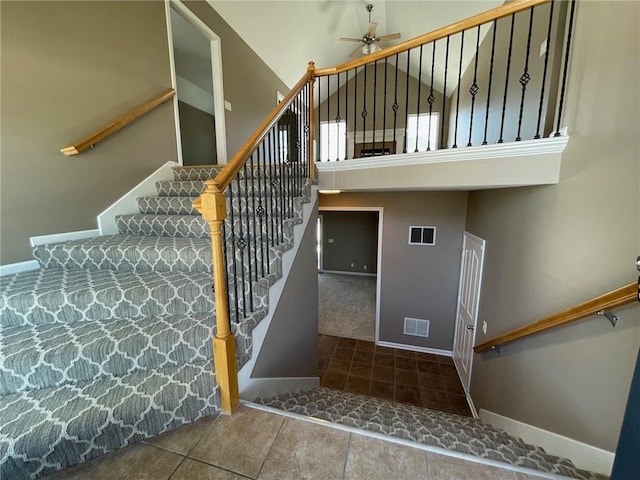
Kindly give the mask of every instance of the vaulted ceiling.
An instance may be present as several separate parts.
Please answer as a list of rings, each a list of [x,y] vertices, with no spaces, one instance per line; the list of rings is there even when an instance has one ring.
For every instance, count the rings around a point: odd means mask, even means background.
[[[349,60],[348,55],[354,50],[355,44],[339,41],[339,37],[360,37],[366,32],[368,24],[367,3],[373,4],[372,21],[378,22],[377,35],[401,32],[403,41],[501,5],[504,1],[478,0],[414,1],[392,0],[299,0],[275,1],[271,0],[208,0],[210,4],[288,86],[293,86],[303,74],[309,61],[314,61],[317,67],[335,66]]]

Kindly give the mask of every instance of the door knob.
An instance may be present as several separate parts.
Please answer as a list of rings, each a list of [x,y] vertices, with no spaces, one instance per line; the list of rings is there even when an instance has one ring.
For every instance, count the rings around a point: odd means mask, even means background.
[[[466,325],[466,329],[470,330],[474,330],[474,326],[470,325]]]

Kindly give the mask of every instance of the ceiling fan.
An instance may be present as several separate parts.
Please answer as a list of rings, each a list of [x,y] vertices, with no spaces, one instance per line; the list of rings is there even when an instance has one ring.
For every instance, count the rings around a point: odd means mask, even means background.
[[[376,35],[377,23],[371,21],[371,13],[375,7],[371,4],[367,4],[366,8],[369,14],[369,25],[366,33],[360,38],[343,37],[339,39],[342,41],[351,42],[358,42],[362,44],[352,52],[348,57],[353,57],[360,53],[364,55],[370,54],[382,50],[378,43],[394,40],[401,38],[401,33],[395,33],[379,36]]]

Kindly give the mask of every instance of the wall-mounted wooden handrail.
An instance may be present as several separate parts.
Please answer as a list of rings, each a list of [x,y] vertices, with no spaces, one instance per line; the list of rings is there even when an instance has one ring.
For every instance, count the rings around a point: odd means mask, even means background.
[[[220,190],[224,191],[235,177],[271,129],[281,117],[296,97],[313,77],[313,66],[311,61],[310,67],[303,76],[284,98],[270,113],[267,117],[241,147],[232,157],[226,165],[215,178]]]
[[[64,155],[69,156],[78,154],[94,145],[98,142],[109,136],[174,96],[176,92],[174,88],[169,88],[150,100],[121,116],[106,126],[96,131],[71,145],[60,150]]]
[[[594,315],[601,311],[611,309],[634,302],[637,296],[637,284],[633,282],[629,284],[607,293],[525,326],[514,330],[488,341],[474,347],[475,353],[482,353],[494,348],[524,337],[580,320]]]
[[[331,75],[344,72],[397,54],[428,43],[439,40],[463,31],[524,10],[543,4],[548,3],[553,0],[515,0],[499,7],[484,12],[406,41],[351,61],[342,64],[338,66],[318,69],[314,72],[317,77]]]

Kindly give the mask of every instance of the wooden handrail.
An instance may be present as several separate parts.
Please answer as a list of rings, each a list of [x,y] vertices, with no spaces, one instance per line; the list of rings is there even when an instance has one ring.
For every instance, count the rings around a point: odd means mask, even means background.
[[[525,337],[533,334],[541,332],[577,321],[595,315],[600,311],[615,308],[635,301],[637,297],[637,284],[634,282],[607,293],[525,326],[514,330],[474,347],[475,353],[483,353],[493,348]]]
[[[174,96],[176,93],[175,89],[169,88],[150,100],[121,116],[117,119],[106,126],[96,131],[71,145],[60,150],[66,156],[76,155],[94,145],[98,142],[109,136]]]
[[[241,147],[232,157],[226,165],[214,179],[221,191],[224,191],[242,168],[246,162],[292,102],[294,99],[307,83],[314,78],[313,62],[310,62],[309,67],[303,76],[284,98],[270,113],[267,117]]]
[[[318,69],[315,72],[316,77],[331,75],[344,72],[354,68],[360,67],[373,62],[411,49],[446,37],[463,31],[469,29],[535,6],[547,3],[553,0],[515,0],[506,4],[430,32],[385,49],[342,64],[334,67]]]

